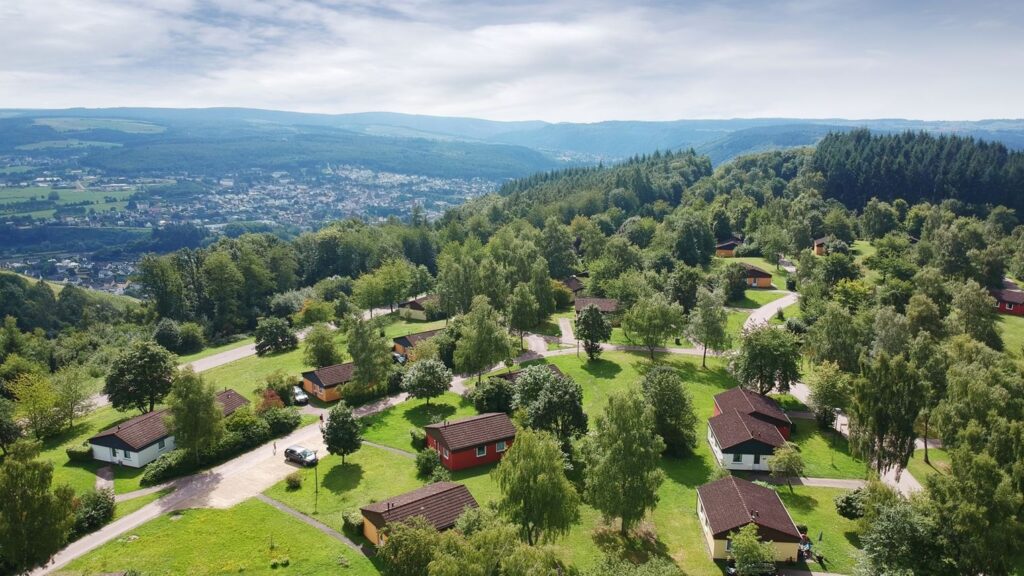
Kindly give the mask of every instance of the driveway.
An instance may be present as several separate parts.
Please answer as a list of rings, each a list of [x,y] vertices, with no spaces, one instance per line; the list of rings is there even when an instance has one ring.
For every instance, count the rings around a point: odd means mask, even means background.
[[[744,329],[748,330],[753,328],[758,325],[767,323],[782,309],[798,302],[799,296],[797,293],[782,291],[774,291],[777,292],[785,292],[785,296],[756,309],[750,314],[744,323]]]

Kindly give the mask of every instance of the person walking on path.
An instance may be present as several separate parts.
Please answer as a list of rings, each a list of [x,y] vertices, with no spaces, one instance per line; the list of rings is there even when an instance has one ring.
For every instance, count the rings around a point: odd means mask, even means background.
[[[273,455],[277,456],[276,455],[276,441],[274,441],[273,444]]]

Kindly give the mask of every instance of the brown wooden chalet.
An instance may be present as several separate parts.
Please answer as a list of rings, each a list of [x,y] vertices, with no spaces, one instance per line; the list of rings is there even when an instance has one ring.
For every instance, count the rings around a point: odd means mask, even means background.
[[[387,500],[371,504],[360,509],[363,517],[363,534],[372,544],[381,545],[386,539],[386,533],[382,532],[389,524],[407,521],[415,517],[421,517],[439,531],[450,529],[467,508],[477,508],[478,504],[464,485],[452,482],[437,482]]]
[[[399,354],[406,355],[419,343],[429,339],[435,336],[443,330],[441,329],[435,329],[393,338],[393,350]]]
[[[324,402],[334,401],[341,398],[341,392],[339,388],[354,378],[355,365],[351,362],[324,367],[302,373],[303,388],[307,393],[312,394]]]

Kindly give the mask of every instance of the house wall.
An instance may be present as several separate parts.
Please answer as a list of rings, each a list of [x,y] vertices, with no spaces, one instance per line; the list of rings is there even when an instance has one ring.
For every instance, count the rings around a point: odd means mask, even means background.
[[[752,287],[759,288],[773,288],[772,282],[770,277],[747,277],[747,284]]]
[[[165,439],[163,448],[159,448],[159,443],[154,443],[143,450],[138,452],[130,451],[130,457],[125,457],[125,453],[122,449],[117,449],[117,457],[113,456],[111,448],[94,444],[90,444],[93,456],[95,460],[136,468],[140,468],[151,462],[164,453],[173,450],[175,447],[174,437],[170,436]]]
[[[825,245],[823,244],[819,244],[814,246],[814,254],[820,256],[824,255],[825,253]]]
[[[427,445],[438,451],[443,466],[450,471],[456,471],[492,463],[500,461],[504,454],[511,447],[513,440],[506,440],[505,451],[497,452],[497,442],[486,443],[487,451],[485,456],[479,458],[476,454],[476,446],[456,451],[448,451],[447,456],[444,446],[434,438],[427,435]]]
[[[426,310],[415,310],[411,308],[405,307],[400,307],[398,310],[399,316],[403,318],[410,319],[425,321],[426,319]]]
[[[755,464],[755,454],[741,454],[741,462],[735,462],[733,454],[725,453],[721,450],[720,445],[710,426],[708,426],[707,436],[709,444],[716,459],[722,467],[731,470],[767,471],[769,468],[768,464],[771,458],[769,455],[761,455],[757,464]]]
[[[716,256],[718,257],[729,258],[734,257],[734,250],[716,249]]]
[[[327,402],[335,401],[341,399],[340,386],[337,386],[325,388],[314,385],[309,379],[304,378],[303,380],[302,387],[307,393],[316,397],[322,401]]]
[[[363,521],[363,535],[368,540],[375,545],[380,545],[380,536],[375,525],[364,516]]]
[[[1004,314],[1020,316],[1024,316],[1024,304],[1013,304],[1000,301],[997,305],[997,309],[999,313]]]
[[[396,342],[397,343],[393,343],[393,351],[403,355],[404,356],[408,356],[408,349],[404,346]]]
[[[723,538],[715,539],[709,525],[702,501],[698,495],[697,502],[697,513],[700,521],[705,543],[713,559],[726,559],[729,557],[728,544],[728,540]],[[775,562],[794,562],[797,557],[797,552],[799,547],[797,543],[777,542],[771,542],[774,550]]]

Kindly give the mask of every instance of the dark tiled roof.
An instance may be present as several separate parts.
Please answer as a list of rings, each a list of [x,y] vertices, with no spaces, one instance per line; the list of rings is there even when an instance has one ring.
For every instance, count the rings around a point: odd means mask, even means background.
[[[439,439],[444,446],[453,451],[473,447],[500,440],[514,438],[516,434],[516,430],[507,414],[500,412],[498,413],[487,413],[452,422],[431,424],[424,427],[427,434]]]
[[[818,238],[813,241],[813,245],[817,246],[818,245],[822,245],[826,243],[827,243],[828,237],[820,237],[822,238]]]
[[[570,276],[562,280],[562,283],[574,293],[581,290],[585,287],[582,282],[578,277],[574,276]]]
[[[721,412],[737,411],[780,425],[792,425],[791,420],[775,400],[740,387],[736,387],[716,395],[713,399]]]
[[[726,537],[728,533],[752,522],[758,527],[759,536],[764,540],[778,542],[800,542],[801,536],[788,512],[775,491],[732,476],[728,476],[698,487],[698,494],[706,514],[711,531],[716,539]]]
[[[437,295],[426,295],[399,304],[399,308],[408,308],[416,310],[423,310],[425,305],[431,302],[439,300]]]
[[[743,262],[739,264],[745,269],[747,277],[771,277],[770,273],[756,266]]]
[[[734,238],[721,243],[715,245],[717,249],[727,249],[729,250],[734,249],[743,243],[743,241],[739,239]]]
[[[1024,303],[1024,291],[1008,289],[989,290],[992,297],[994,297],[997,301],[1014,304],[1020,304]]]
[[[443,329],[436,329],[392,338],[393,342],[402,346],[405,348],[411,348],[421,341],[427,340],[438,334]]]
[[[439,530],[451,528],[466,508],[478,508],[477,503],[464,485],[451,482],[438,482],[381,502],[377,502],[361,508],[362,514],[379,528],[389,523],[400,522],[419,516]]]
[[[103,431],[90,438],[89,442],[103,446],[110,445],[117,448],[127,448],[138,451],[147,447],[170,435],[165,422],[168,410],[162,409],[135,417],[123,423]],[[216,401],[221,404],[224,415],[229,415],[242,406],[250,402],[232,389],[227,389],[217,394]]]
[[[516,381],[525,369],[521,369],[513,371],[497,374],[495,377],[504,379],[512,382]],[[546,366],[555,376],[564,377],[564,373],[555,365],[551,364],[544,364],[540,366]]]
[[[784,438],[776,427],[768,423],[734,410],[720,414],[709,419],[708,423],[712,430],[721,450],[726,451],[741,444],[752,441],[776,448],[783,446],[785,442]]]
[[[575,301],[575,307],[576,311],[580,311],[586,308],[590,305],[595,305],[602,313],[613,313],[618,311],[618,302],[616,299],[602,298],[577,298]]]
[[[1004,277],[1001,282],[1002,289],[1011,290],[1020,290],[1019,286],[1016,282],[1009,278]]]
[[[354,373],[355,367],[352,362],[324,367],[313,371],[303,372],[301,376],[314,384],[326,388],[334,387],[352,380]]]

